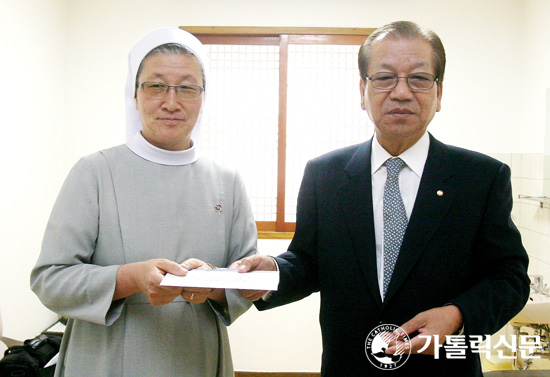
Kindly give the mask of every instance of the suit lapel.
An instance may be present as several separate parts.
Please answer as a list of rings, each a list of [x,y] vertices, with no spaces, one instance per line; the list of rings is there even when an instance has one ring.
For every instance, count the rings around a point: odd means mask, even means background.
[[[379,290],[377,276],[377,267],[373,218],[371,174],[371,140],[361,145],[355,152],[345,169],[348,180],[339,188],[340,202],[346,221],[350,236],[352,240],[357,261],[360,265],[369,290],[379,305],[381,301]]]
[[[452,168],[453,164],[448,159],[445,146],[430,135],[430,148],[412,213],[407,228],[399,255],[386,296],[385,303],[389,300],[406,278],[420,258],[454,200],[456,187],[453,177],[455,173]]]

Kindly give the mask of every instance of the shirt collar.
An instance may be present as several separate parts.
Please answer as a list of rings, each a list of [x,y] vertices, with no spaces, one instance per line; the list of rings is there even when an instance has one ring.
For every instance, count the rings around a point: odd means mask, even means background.
[[[430,143],[429,135],[426,131],[423,136],[411,147],[398,156],[397,157],[401,158],[412,171],[420,178],[422,175],[425,163],[428,155]],[[372,174],[376,173],[385,162],[385,161],[393,156],[382,147],[378,141],[375,134],[372,141],[371,164],[371,170]]]

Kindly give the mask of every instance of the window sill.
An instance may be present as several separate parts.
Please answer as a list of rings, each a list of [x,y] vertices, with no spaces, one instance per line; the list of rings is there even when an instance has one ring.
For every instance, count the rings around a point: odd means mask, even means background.
[[[294,232],[284,232],[264,231],[258,231],[258,239],[292,239],[294,235]]]

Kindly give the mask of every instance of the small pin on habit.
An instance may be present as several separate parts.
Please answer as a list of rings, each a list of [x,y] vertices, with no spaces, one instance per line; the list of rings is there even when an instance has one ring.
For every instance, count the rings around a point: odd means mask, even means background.
[[[222,205],[219,204],[214,207],[217,212],[220,213],[222,212]]]
[[[441,197],[445,194],[444,193],[442,190],[438,190],[437,193],[438,196]]]

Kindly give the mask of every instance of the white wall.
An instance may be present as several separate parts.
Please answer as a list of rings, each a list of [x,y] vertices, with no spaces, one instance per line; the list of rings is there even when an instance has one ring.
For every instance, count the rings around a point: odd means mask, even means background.
[[[2,138],[0,157],[3,178],[0,187],[0,195],[2,206],[0,221],[1,246],[0,255],[0,301],[5,335],[14,338],[29,338],[54,320],[54,316],[44,310],[29,288],[29,274],[38,254],[44,228],[61,181],[66,172],[58,170],[58,166],[63,159],[63,148],[70,140],[65,139],[65,110],[66,102],[64,96],[67,23],[66,0],[44,1],[30,0],[6,1],[0,0],[0,47],[2,51],[0,61],[1,82],[0,87],[0,103]]]
[[[141,0],[101,0],[93,1],[73,0],[69,2],[68,50],[69,54],[67,79],[69,96],[68,108],[70,135],[75,141],[72,145],[70,157],[75,159],[83,153],[95,151],[99,148],[123,142],[123,116],[122,91],[126,73],[126,56],[129,46],[152,28],[169,25],[315,26],[338,27],[375,27],[394,20],[409,19],[436,30],[447,48],[448,62],[444,91],[442,112],[436,116],[430,129],[441,140],[477,150],[495,152],[517,152],[523,149],[542,148],[538,139],[528,140],[530,145],[523,145],[517,134],[517,128],[521,121],[522,90],[513,83],[522,83],[524,29],[529,20],[522,16],[531,3],[520,0],[466,0],[461,2],[433,0],[404,1],[400,0],[341,1],[283,0],[279,1],[251,0],[218,1],[162,0],[153,2]],[[534,3],[533,16],[542,17],[537,10],[541,5]],[[113,83],[106,87],[105,82]]]
[[[536,153],[544,152],[550,155],[550,146],[544,147],[545,132],[545,123],[550,125],[550,111],[547,107],[546,93],[550,86],[550,29],[549,25],[550,9],[550,2],[546,0],[530,0],[525,2],[523,13],[523,49],[521,50],[523,57],[522,65],[524,74],[523,85],[519,86],[520,80],[514,79],[516,72],[509,72],[510,80],[510,85],[519,87],[523,95],[523,102],[521,127],[516,134],[520,132],[523,140],[523,152]]]
[[[550,13],[548,0],[472,0],[452,1],[430,0],[339,0],[268,1],[264,0],[157,0],[0,0],[1,29],[3,57],[0,61],[5,85],[0,90],[4,136],[8,136],[1,151],[4,179],[0,189],[2,204],[2,235],[0,300],[6,336],[24,338],[33,336],[55,317],[42,307],[28,288],[28,274],[38,254],[43,230],[58,190],[68,170],[80,156],[123,142],[124,132],[123,89],[126,76],[126,57],[129,46],[154,27],[183,25],[373,27],[399,19],[412,20],[433,29],[441,36],[447,51],[448,63],[445,81],[442,112],[437,115],[430,129],[442,141],[485,152],[498,153],[543,152],[545,114],[542,94],[550,85],[550,38],[547,25]],[[254,369],[263,365],[270,370],[316,370],[320,362],[317,316],[318,299],[314,296],[306,301],[267,313],[248,312],[231,330],[236,366],[241,369]],[[246,350],[246,344],[252,341],[248,328],[269,332],[276,338],[280,332],[273,327],[282,323],[293,337],[278,338],[268,356],[255,365],[247,353],[270,345],[258,343]],[[291,347],[303,340],[311,353]],[[283,251],[285,244],[275,242],[275,251]],[[6,93],[6,87],[16,87],[13,93]],[[289,319],[298,319],[302,322],[293,325]]]
[[[320,301],[318,292],[310,296],[292,304],[261,312],[252,308],[228,328],[235,370],[246,371],[282,371],[303,372],[320,371],[322,347],[321,335],[319,323],[319,307]],[[268,255],[277,255],[288,248],[290,240],[267,240],[261,239],[257,242],[261,253]]]

